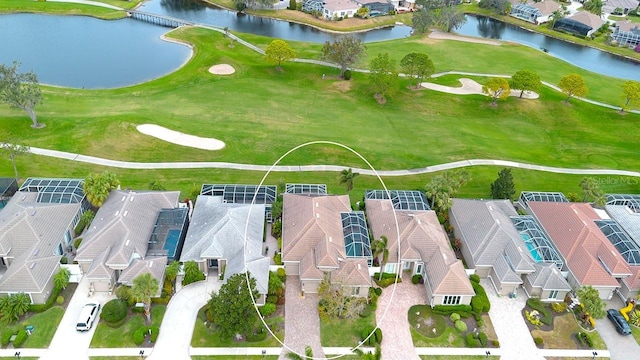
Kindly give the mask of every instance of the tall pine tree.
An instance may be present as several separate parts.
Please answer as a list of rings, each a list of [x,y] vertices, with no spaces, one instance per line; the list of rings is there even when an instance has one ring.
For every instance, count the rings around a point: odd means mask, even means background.
[[[507,168],[503,168],[498,174],[498,178],[491,184],[491,194],[492,198],[497,199],[512,199],[515,193],[515,187],[512,174],[511,169]]]

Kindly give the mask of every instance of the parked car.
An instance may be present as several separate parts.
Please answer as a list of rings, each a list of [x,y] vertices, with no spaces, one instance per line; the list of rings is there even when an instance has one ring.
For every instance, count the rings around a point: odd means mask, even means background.
[[[625,335],[631,335],[631,330],[630,326],[628,323],[623,317],[618,310],[614,309],[608,309],[607,312],[607,317],[611,320],[615,327],[618,333]]]
[[[101,304],[90,303],[85,305],[82,309],[76,325],[76,330],[81,332],[90,330],[91,329],[96,318],[100,310]]]

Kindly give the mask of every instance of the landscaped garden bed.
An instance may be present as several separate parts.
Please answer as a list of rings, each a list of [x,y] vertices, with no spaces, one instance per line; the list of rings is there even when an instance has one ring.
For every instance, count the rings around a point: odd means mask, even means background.
[[[153,347],[153,341],[157,337],[159,328],[166,310],[166,305],[153,305],[151,308],[151,328],[156,330],[155,334],[152,330],[152,335],[148,335],[148,328],[145,323],[145,317],[143,313],[136,310],[127,309],[125,317],[116,323],[110,325],[102,318],[98,324],[91,342],[91,347],[100,348],[142,347]],[[143,341],[139,344],[139,335],[143,331]],[[101,316],[102,317],[104,313],[104,307]],[[121,300],[111,300],[115,302]],[[108,303],[104,305],[106,307]]]
[[[539,348],[558,349],[606,349],[606,345],[595,329],[581,326],[577,319],[582,317],[566,310],[566,306],[561,303],[554,305],[555,311],[550,304],[540,302],[538,299],[529,299],[525,307],[522,312],[524,320],[527,325],[536,344]]]

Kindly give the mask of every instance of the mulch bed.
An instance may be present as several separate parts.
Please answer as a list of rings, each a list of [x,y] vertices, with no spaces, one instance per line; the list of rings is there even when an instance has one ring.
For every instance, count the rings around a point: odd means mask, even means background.
[[[549,311],[551,315],[551,321],[550,325],[544,324],[544,323],[540,326],[536,328],[536,326],[535,326],[528,321],[525,315],[525,310],[530,312],[534,310],[528,306],[525,306],[522,311],[521,313],[523,320],[526,324],[530,332],[537,329],[543,331],[551,331],[554,329],[554,325],[553,325],[556,317],[558,316],[562,316],[566,314],[566,312],[561,313],[557,313],[550,309],[549,310]]]

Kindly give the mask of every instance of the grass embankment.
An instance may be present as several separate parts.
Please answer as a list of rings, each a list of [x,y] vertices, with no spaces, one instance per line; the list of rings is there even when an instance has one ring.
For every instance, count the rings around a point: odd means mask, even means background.
[[[125,12],[91,5],[72,3],[50,2],[27,0],[0,0],[0,14],[7,13],[42,13],[60,15],[81,15],[92,16],[107,20],[124,18],[126,16]],[[126,1],[108,0],[103,0],[104,3],[112,3],[117,6],[115,3],[122,3],[122,5],[128,5]]]
[[[2,324],[0,327],[0,333],[4,333],[8,328],[14,331],[23,330],[29,325],[34,325],[34,332],[29,336],[22,346],[24,348],[47,348],[49,345],[64,314],[64,309],[60,306],[54,306],[43,313],[29,313],[28,317],[15,324]]]
[[[362,317],[347,320],[343,319],[324,318],[320,317],[320,331],[321,343],[323,347],[355,347],[362,339],[362,330],[371,327],[371,328],[375,327],[375,315],[373,315],[364,318]]]
[[[95,91],[45,87],[43,104],[37,107],[39,120],[47,125],[44,129],[32,130],[28,117],[21,111],[0,106],[0,130],[9,131],[29,145],[113,159],[145,162],[172,161],[223,161],[269,165],[289,149],[306,141],[322,139],[344,143],[359,151],[378,169],[412,168],[471,158],[494,158],[555,166],[594,168],[638,169],[640,162],[636,155],[639,121],[638,114],[621,115],[615,111],[572,100],[570,106],[562,102],[563,96],[548,89],[541,90],[541,99],[534,101],[509,99],[492,108],[484,96],[456,96],[430,91],[406,90],[407,80],[402,80],[400,90],[386,105],[379,105],[369,93],[367,75],[357,73],[349,83],[330,77],[323,81],[322,74],[333,75],[332,69],[307,64],[285,63],[283,73],[266,64],[261,56],[240,45],[230,48],[220,34],[204,29],[184,28],[173,32],[169,36],[193,43],[195,47],[193,60],[174,73],[147,83],[127,88]],[[452,69],[467,71],[511,73],[526,67],[539,71],[544,80],[552,81],[574,70],[583,74],[594,98],[614,102],[620,99],[619,81],[588,73],[523,46],[492,46],[412,38],[367,45],[369,54],[387,50],[397,59],[412,51],[427,52],[439,70]],[[220,170],[135,170],[112,169],[127,187],[144,188],[153,179],[167,187],[188,193],[204,182],[257,183],[263,173]],[[103,170],[95,166],[29,155],[16,158],[21,176],[48,176],[85,177],[89,172]],[[213,152],[172,145],[138,133],[135,125],[153,123],[191,134],[220,139],[227,144],[225,149]],[[331,164],[365,167],[354,155],[336,147],[317,145],[297,151],[284,160],[283,164]],[[514,170],[518,190],[550,190],[579,192],[577,185],[581,177]],[[461,195],[484,197],[499,168],[485,167],[470,169],[475,180],[461,191]],[[281,177],[290,182],[325,182],[334,191],[340,191],[335,173],[278,173],[269,178],[273,184]],[[604,191],[628,192],[638,191],[638,181],[615,177],[600,177]],[[394,188],[422,188],[431,176],[418,176],[384,179]],[[210,75],[207,68],[216,63],[229,63],[238,70],[234,75],[223,77]],[[367,188],[380,186],[375,178],[358,177],[354,200]],[[3,157],[0,161],[0,175],[13,176],[11,163]]]

